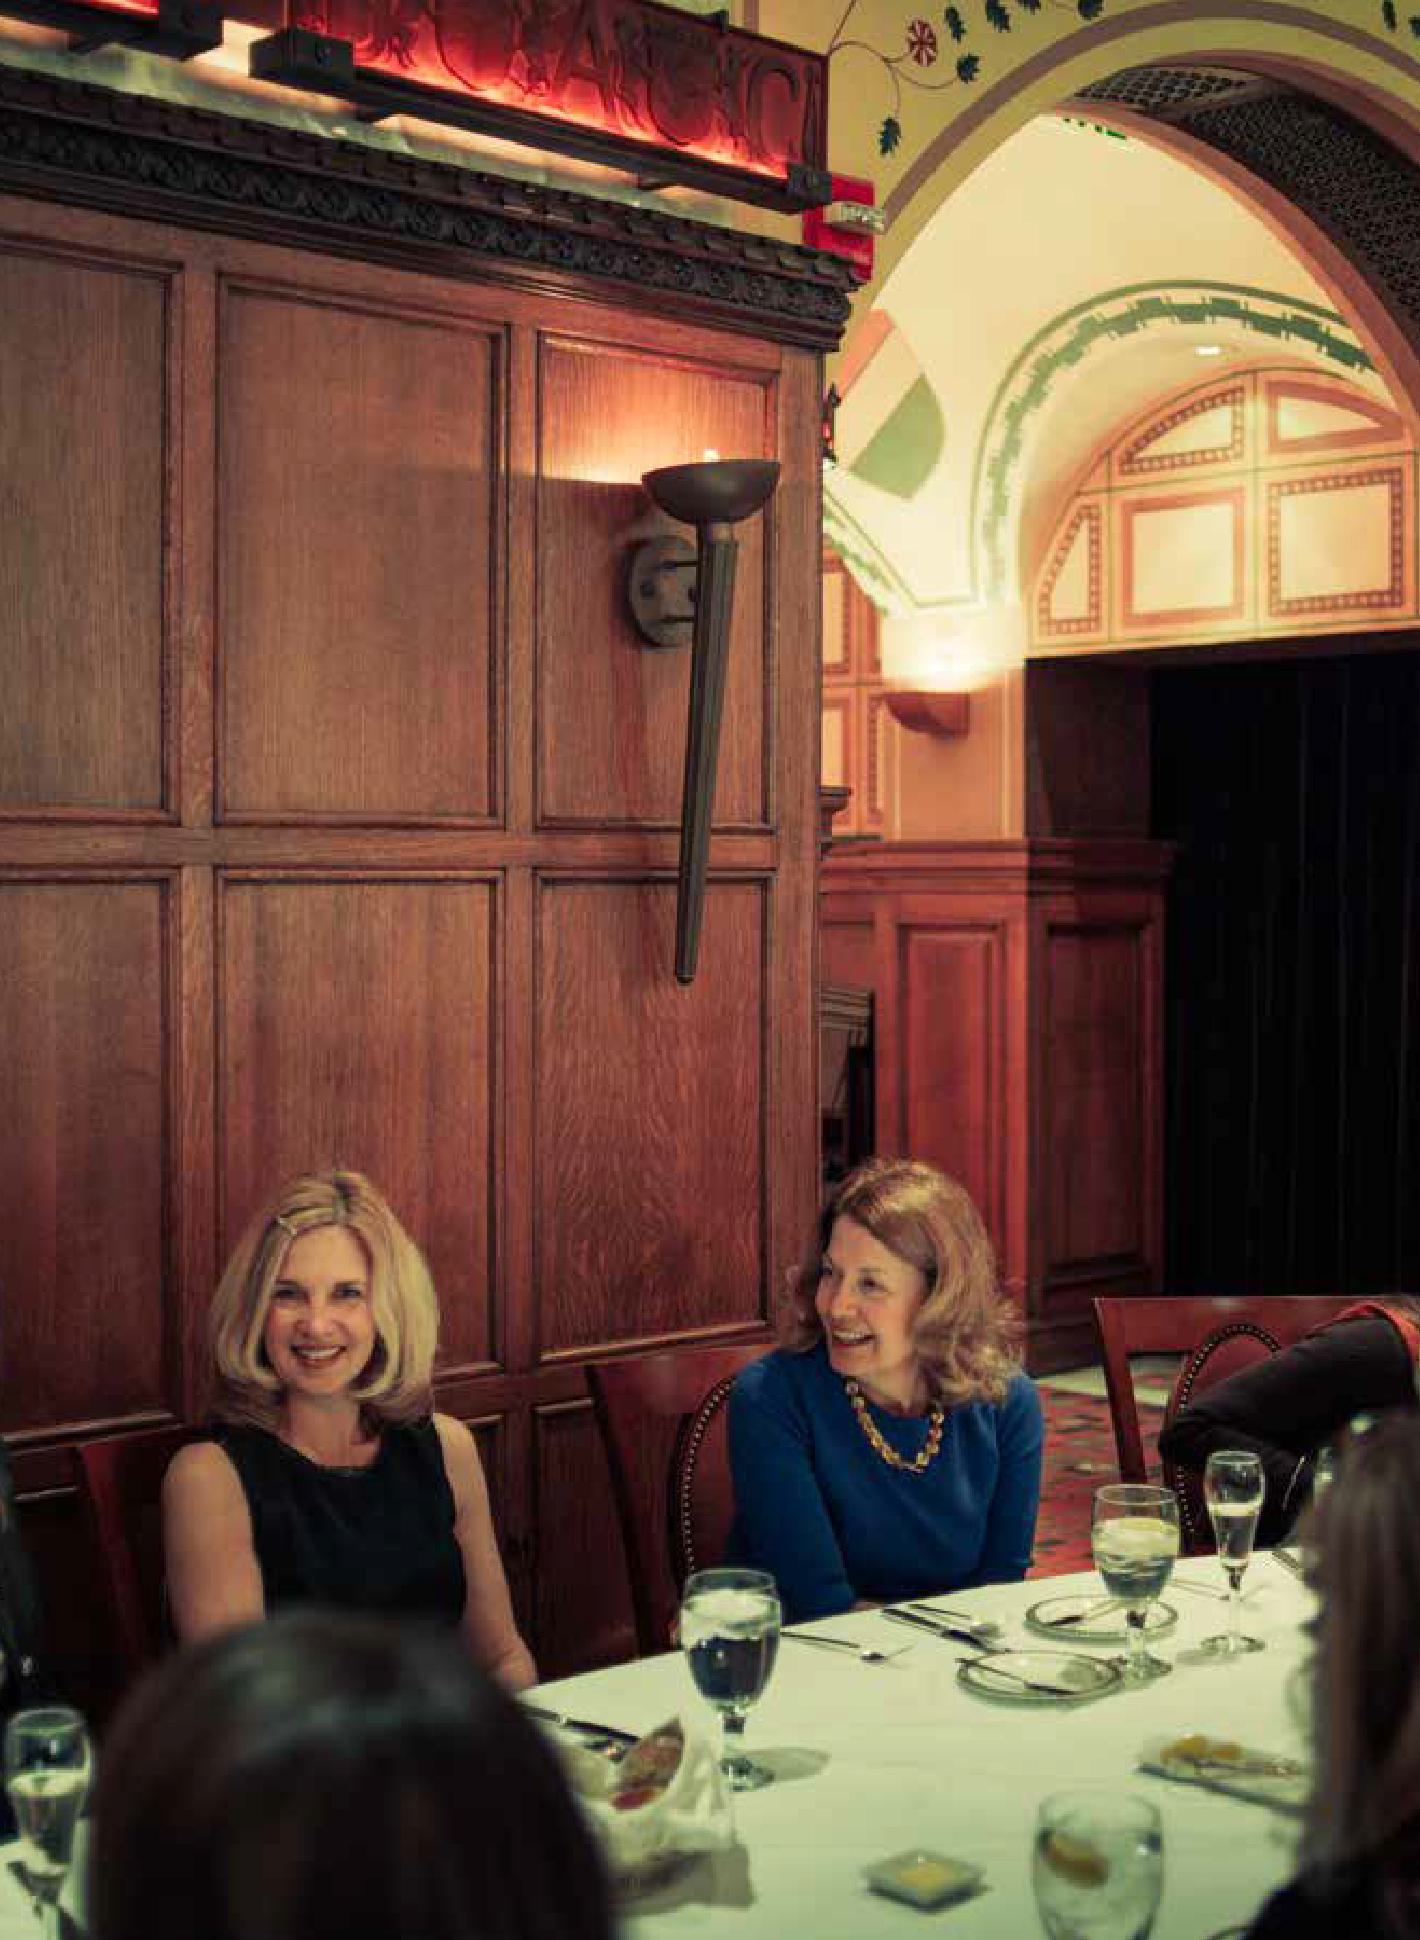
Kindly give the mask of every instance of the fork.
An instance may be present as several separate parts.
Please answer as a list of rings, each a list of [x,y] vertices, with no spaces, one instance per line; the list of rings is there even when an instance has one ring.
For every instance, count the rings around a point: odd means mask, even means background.
[[[793,1631],[782,1631],[782,1636],[790,1640],[834,1649],[851,1651],[863,1662],[869,1664],[887,1664],[912,1649],[911,1643],[898,1649],[886,1652],[867,1645],[860,1645],[849,1639],[819,1634],[811,1634]]]

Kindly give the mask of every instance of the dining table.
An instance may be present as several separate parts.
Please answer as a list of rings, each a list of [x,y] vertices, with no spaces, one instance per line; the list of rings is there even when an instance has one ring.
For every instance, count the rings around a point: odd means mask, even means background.
[[[914,1630],[871,1608],[784,1631],[770,1682],[749,1717],[744,1748],[774,1776],[764,1788],[732,1795],[733,1843],[651,1877],[622,1901],[625,1940],[909,1940],[930,1930],[957,1940],[1026,1940],[1042,1931],[1032,1890],[1032,1837],[1041,1800],[1078,1787],[1140,1796],[1156,1804],[1163,1824],[1164,1884],[1152,1940],[1201,1940],[1242,1931],[1267,1896],[1294,1872],[1300,1813],[1139,1770],[1150,1750],[1197,1733],[1289,1762],[1307,1759],[1306,1692],[1313,1596],[1279,1557],[1259,1552],[1244,1578],[1243,1627],[1265,1647],[1226,1659],[1199,1650],[1227,1626],[1222,1571],[1215,1558],[1180,1559],[1160,1602],[1178,1621],[1149,1647],[1172,1668],[1148,1684],[1117,1683],[1087,1702],[1057,1702],[989,1675],[964,1685],[962,1661],[980,1654],[970,1643]],[[675,1717],[714,1728],[680,1654],[665,1653],[542,1686],[531,1696],[543,1709],[642,1734]],[[1099,1577],[1087,1574],[982,1587],[925,1604],[1000,1625],[1000,1644],[1122,1661],[1123,1643],[1033,1634],[1026,1613],[1049,1597],[1102,1598]],[[864,1869],[897,1853],[926,1850],[984,1868],[981,1891],[927,1914],[869,1888]],[[827,1635],[891,1655],[885,1663],[803,1641]]]

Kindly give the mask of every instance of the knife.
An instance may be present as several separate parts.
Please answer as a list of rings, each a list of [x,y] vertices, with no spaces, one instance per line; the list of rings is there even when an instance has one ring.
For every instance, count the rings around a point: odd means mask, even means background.
[[[1079,1698],[1090,1694],[1074,1686],[1046,1679],[1026,1676],[993,1664],[988,1654],[960,1661],[981,1671],[990,1673],[1025,1689],[1057,1695]]]
[[[884,1607],[879,1613],[884,1618],[925,1631],[938,1637],[967,1642],[983,1648],[983,1638],[979,1630],[973,1627],[940,1619],[933,1619],[911,1611]]]
[[[627,1748],[637,1742],[636,1734],[593,1721],[576,1718],[524,1700],[522,1708],[531,1715],[553,1725],[580,1735]]]

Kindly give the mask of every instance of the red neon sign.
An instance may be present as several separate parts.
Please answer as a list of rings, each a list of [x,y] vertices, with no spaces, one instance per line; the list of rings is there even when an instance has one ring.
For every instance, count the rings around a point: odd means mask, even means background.
[[[751,185],[728,191],[800,208],[826,196],[825,168],[827,67],[825,56],[644,0],[287,0],[287,28],[253,64],[253,71],[340,93],[380,109],[380,87],[393,90],[385,112],[420,113],[417,94],[443,118],[642,171],[651,178],[694,180],[685,164],[699,161],[719,170],[765,179],[762,198]],[[353,84],[331,86],[330,61],[323,76],[310,74],[301,34],[349,49]]]

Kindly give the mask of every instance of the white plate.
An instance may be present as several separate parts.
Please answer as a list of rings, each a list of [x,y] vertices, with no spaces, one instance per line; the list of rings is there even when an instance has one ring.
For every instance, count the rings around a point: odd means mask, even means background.
[[[1092,1700],[1119,1686],[1123,1676],[1119,1665],[1109,1659],[1065,1652],[1028,1649],[997,1651],[960,1663],[957,1680],[977,1695],[1015,1704],[1068,1705]]]
[[[1100,1596],[1063,1595],[1044,1599],[1030,1607],[1025,1616],[1025,1625],[1033,1631],[1060,1641],[1075,1640],[1082,1642],[1117,1643],[1127,1641],[1128,1633],[1123,1610],[1116,1608],[1093,1620],[1061,1624],[1061,1619],[1100,1604]],[[1149,1606],[1144,1628],[1147,1640],[1162,1637],[1174,1629],[1178,1621],[1177,1611],[1168,1604],[1156,1602]]]

